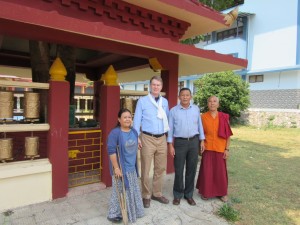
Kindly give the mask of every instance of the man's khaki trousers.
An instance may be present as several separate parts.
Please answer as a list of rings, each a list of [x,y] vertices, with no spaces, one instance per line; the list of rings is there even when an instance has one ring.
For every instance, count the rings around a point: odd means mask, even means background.
[[[167,158],[167,148],[166,135],[158,138],[147,135],[142,133],[140,137],[142,143],[141,156],[141,179],[142,193],[142,197],[146,199],[150,199],[151,195],[150,181],[149,176],[152,161],[154,158],[154,169],[152,185],[152,195],[156,197],[162,197],[163,178],[166,170]]]

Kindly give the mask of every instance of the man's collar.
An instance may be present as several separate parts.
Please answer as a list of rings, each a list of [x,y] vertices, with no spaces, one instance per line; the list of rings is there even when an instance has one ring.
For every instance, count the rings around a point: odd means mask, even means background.
[[[150,91],[150,94],[153,99],[158,98],[160,98],[161,95],[159,94],[156,98]]]
[[[191,102],[187,108],[183,107],[179,102],[180,109],[187,109],[192,107]]]

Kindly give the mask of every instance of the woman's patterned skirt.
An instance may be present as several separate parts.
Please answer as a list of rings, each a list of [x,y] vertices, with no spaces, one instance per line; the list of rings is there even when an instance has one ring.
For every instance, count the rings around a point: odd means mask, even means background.
[[[128,172],[125,174],[128,180],[129,185],[126,189],[126,201],[128,217],[129,221],[132,223],[136,222],[136,219],[144,216],[144,209],[141,194],[138,180],[137,176],[136,171],[131,171],[133,172]],[[110,201],[109,205],[108,218],[122,217],[121,212],[119,201],[117,193],[117,186],[114,178],[112,181],[112,192]],[[120,192],[122,192],[122,184],[120,180],[118,180],[118,187]]]

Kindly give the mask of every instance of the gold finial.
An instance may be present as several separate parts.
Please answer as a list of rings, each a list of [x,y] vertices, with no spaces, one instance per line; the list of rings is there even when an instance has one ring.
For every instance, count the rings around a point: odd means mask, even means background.
[[[235,8],[231,11],[228,13],[224,15],[225,24],[229,26],[231,26],[236,19],[237,19],[238,15],[238,7]]]
[[[65,78],[67,74],[67,71],[64,65],[59,57],[57,57],[51,66],[49,72],[50,76],[50,80],[53,81],[65,81]]]
[[[102,76],[100,80],[103,80],[105,83],[105,85],[110,86],[118,86],[117,79],[117,74],[112,65],[110,65],[106,71]]]
[[[163,70],[163,68],[161,64],[160,63],[157,58],[149,58],[149,64],[151,69],[155,72],[161,72],[159,71]]]

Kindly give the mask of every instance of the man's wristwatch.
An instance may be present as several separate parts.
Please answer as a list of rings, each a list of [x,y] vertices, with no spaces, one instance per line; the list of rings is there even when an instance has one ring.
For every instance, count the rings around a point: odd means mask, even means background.
[[[225,150],[229,151],[228,147],[227,149],[226,147]]]

